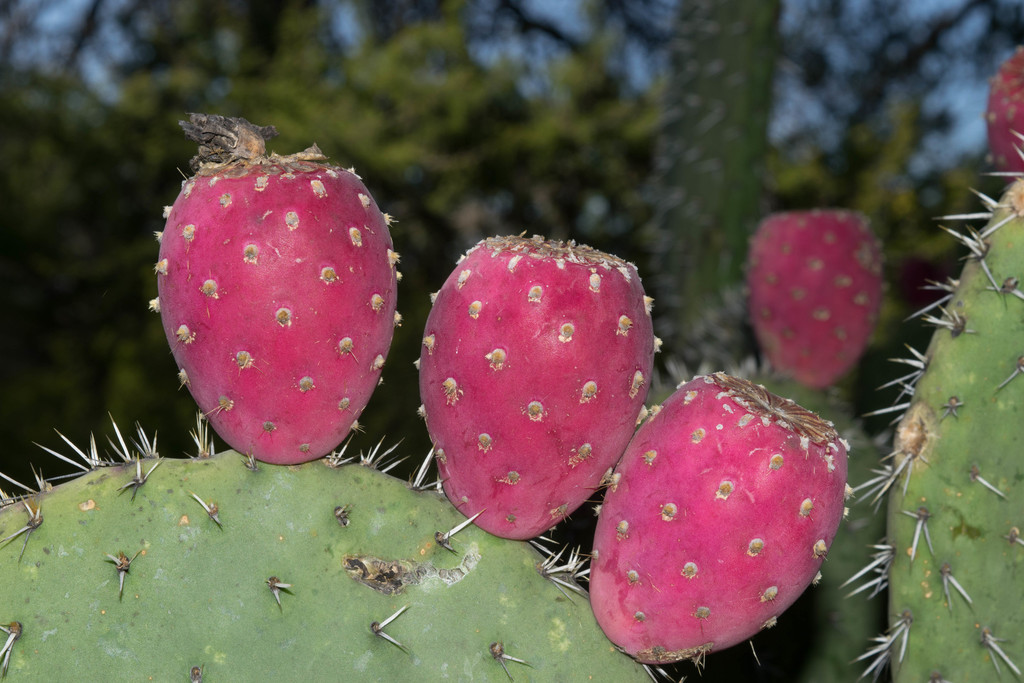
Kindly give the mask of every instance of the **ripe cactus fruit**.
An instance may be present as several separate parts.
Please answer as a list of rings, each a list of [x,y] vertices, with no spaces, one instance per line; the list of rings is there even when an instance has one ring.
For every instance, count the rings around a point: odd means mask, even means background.
[[[846,489],[847,447],[830,422],[748,381],[720,373],[697,377],[681,385],[654,416],[640,427],[617,466],[600,512],[594,543],[595,554],[591,570],[591,600],[599,623],[611,640],[642,662],[659,663],[698,658],[711,651],[726,648],[769,626],[815,580],[842,519]]]
[[[883,284],[881,246],[862,214],[846,210],[813,210],[773,214],[762,221],[751,241],[747,276],[751,321],[760,346],[775,369],[812,388],[828,387],[849,370],[864,351],[877,321]]]
[[[1022,140],[1016,133],[1024,134],[1024,47],[1018,47],[1012,56],[1002,63],[996,73],[990,80],[990,90],[985,116],[989,146],[992,162],[1001,171],[1024,172],[1024,161],[1017,150],[1022,146]]]
[[[435,537],[465,521],[436,490],[412,491],[408,483],[356,463],[340,466],[330,458],[293,467],[268,467],[249,472],[236,452],[224,452],[202,460],[163,459],[133,501],[120,489],[136,475],[136,463],[98,469],[28,498],[44,520],[32,533],[20,562],[21,536],[0,547],[0,627],[17,633],[16,640],[0,631],[0,655],[11,681],[185,680],[194,666],[210,680],[289,681],[323,678],[350,681],[509,680],[503,666],[518,680],[571,681],[649,681],[640,666],[614,649],[597,625],[585,599],[565,599],[571,576],[541,572],[552,567],[531,545],[500,539],[470,526],[447,538],[448,550]],[[25,506],[0,496],[0,539],[26,525]],[[144,458],[142,472],[151,471],[153,458]]]
[[[264,141],[277,131],[256,127],[243,120],[193,115],[185,133],[202,144],[193,164],[197,174],[187,180],[168,214],[157,264],[158,308],[181,378],[220,436],[234,448],[271,463],[290,464],[319,458],[338,445],[365,407],[379,379],[396,324],[396,259],[386,220],[355,172],[327,165],[317,147],[286,157],[264,154]]]
[[[426,421],[448,497],[467,517],[483,511],[475,523],[498,536],[523,539],[541,534],[578,508],[596,489],[604,472],[616,462],[628,442],[647,392],[656,345],[650,315],[650,299],[646,298],[634,265],[583,245],[517,237],[496,237],[484,240],[467,253],[437,294],[427,321],[420,363],[420,392]]]

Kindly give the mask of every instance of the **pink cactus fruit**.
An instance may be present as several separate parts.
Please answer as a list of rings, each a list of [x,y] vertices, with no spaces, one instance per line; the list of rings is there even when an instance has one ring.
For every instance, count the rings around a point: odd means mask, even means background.
[[[708,652],[729,647],[774,624],[776,619],[816,578],[844,513],[848,449],[831,425],[814,414],[747,381],[718,373],[697,377],[679,387],[656,415],[640,427],[615,471],[599,515],[590,578],[591,601],[599,623],[610,639],[643,663],[663,663],[699,657]]]
[[[747,279],[751,321],[761,349],[775,369],[812,388],[821,388],[831,385],[854,365],[865,350],[877,323],[883,287],[881,246],[862,214],[846,210],[812,210],[773,214],[762,221],[751,241],[748,259]]]
[[[1024,47],[1018,47],[1012,56],[1002,63],[996,73],[990,80],[990,90],[985,116],[987,128],[989,147],[993,165],[1000,170],[1024,173],[1024,161],[1018,151],[1024,143],[1014,132],[1024,134]]]
[[[317,459],[337,447],[355,423],[379,380],[396,324],[396,269],[388,222],[355,172],[324,164],[307,150],[306,154],[203,166],[184,186],[169,211],[156,266],[159,296],[156,302],[181,378],[218,434],[234,449],[270,463],[291,464]]]
[[[499,537],[525,539],[541,534],[578,508],[598,487],[603,474],[617,461],[633,433],[650,381],[656,344],[650,314],[651,299],[646,298],[634,265],[583,245],[518,237],[495,237],[484,240],[468,252],[436,295],[426,325],[419,367],[422,408],[448,499],[468,517],[484,511],[474,522]]]

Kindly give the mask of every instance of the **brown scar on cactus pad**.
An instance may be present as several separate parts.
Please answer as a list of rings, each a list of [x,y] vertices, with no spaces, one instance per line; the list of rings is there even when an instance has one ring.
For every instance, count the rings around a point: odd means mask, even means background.
[[[239,118],[194,114],[181,123],[187,137],[200,145],[191,165],[196,174],[184,182],[181,192],[167,213],[157,264],[158,307],[177,366],[187,373],[189,390],[217,432],[231,447],[272,463],[289,464],[320,458],[338,445],[355,425],[379,381],[397,323],[397,262],[386,219],[359,178],[350,170],[330,165],[316,144],[291,156],[266,152],[266,141],[277,134],[273,126],[258,126]],[[258,373],[238,373],[250,365],[238,356],[240,349],[259,361]],[[231,397],[231,410],[218,409],[221,396]],[[337,411],[341,399],[348,399],[351,410]],[[284,391],[299,382],[299,395]]]
[[[471,547],[463,557],[460,565],[452,568],[439,568],[428,562],[419,562],[403,559],[383,559],[378,557],[349,555],[343,558],[344,569],[353,580],[384,595],[400,595],[409,587],[434,579],[450,586],[462,580],[475,568],[480,559],[479,551]]]
[[[435,297],[425,326],[419,363],[422,410],[433,445],[446,456],[438,460],[446,495],[465,514],[487,508],[476,524],[498,536],[523,539],[539,535],[583,504],[627,445],[646,394],[656,346],[649,304],[634,266],[617,257],[577,243],[516,236],[486,238],[465,253]]]

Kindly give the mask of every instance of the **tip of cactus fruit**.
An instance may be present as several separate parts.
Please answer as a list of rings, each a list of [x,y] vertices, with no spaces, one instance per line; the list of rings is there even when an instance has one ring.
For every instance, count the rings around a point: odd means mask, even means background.
[[[833,424],[823,419],[789,399],[782,398],[768,391],[761,385],[720,372],[711,375],[709,381],[714,381],[736,401],[754,413],[787,425],[799,434],[818,444],[834,441],[839,436]]]
[[[178,121],[187,138],[199,144],[199,153],[189,162],[193,170],[198,170],[203,163],[223,163],[240,160],[250,160],[266,155],[266,140],[277,136],[278,132],[274,126],[256,126],[243,118],[197,113],[189,113],[189,121]]]

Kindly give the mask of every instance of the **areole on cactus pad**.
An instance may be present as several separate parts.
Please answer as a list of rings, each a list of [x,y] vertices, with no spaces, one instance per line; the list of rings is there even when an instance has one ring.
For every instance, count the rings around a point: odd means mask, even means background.
[[[190,138],[200,143],[200,154],[192,160],[196,175],[186,180],[168,215],[156,268],[159,297],[154,302],[184,383],[221,437],[235,449],[272,463],[292,464],[322,457],[342,441],[367,403],[381,375],[396,323],[397,254],[393,250],[386,217],[354,171],[328,165],[316,145],[293,156],[266,155],[264,141],[277,131],[238,119],[192,114],[191,123],[181,122]]]
[[[630,439],[648,389],[656,345],[650,313],[651,300],[646,297],[635,267],[619,258],[582,245],[522,237],[494,237],[480,242],[461,260],[437,294],[427,321],[419,365],[422,408],[449,500],[468,517],[481,513],[475,523],[498,536],[526,539],[542,533],[576,510],[599,486],[602,475],[616,462]]]

